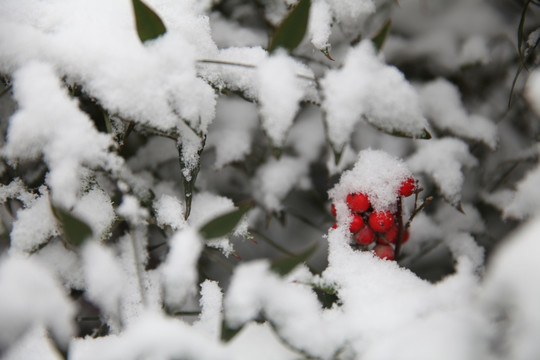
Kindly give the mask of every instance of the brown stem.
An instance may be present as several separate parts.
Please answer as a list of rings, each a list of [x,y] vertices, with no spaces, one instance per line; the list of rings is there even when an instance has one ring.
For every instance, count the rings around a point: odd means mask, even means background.
[[[397,217],[398,225],[398,235],[396,240],[395,253],[394,259],[395,258],[397,262],[397,260],[399,256],[401,248],[403,235],[404,233],[403,225],[402,212],[402,200],[401,195],[398,199],[398,204],[397,202],[398,207],[396,217]]]

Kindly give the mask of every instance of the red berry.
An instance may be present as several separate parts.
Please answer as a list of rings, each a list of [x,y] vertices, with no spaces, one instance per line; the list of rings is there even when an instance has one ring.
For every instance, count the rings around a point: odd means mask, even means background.
[[[337,213],[336,208],[334,204],[332,204],[331,207],[331,212],[334,217],[336,217]]]
[[[378,244],[373,248],[373,250],[376,256],[382,259],[390,260],[394,260],[395,255],[394,250],[390,245],[386,245]]]
[[[416,189],[416,181],[411,177],[409,178],[408,178],[402,182],[399,190],[399,194],[403,196],[407,197],[413,194],[415,189]]]
[[[365,194],[361,193],[357,193],[353,194],[348,194],[347,199],[347,203],[351,211],[360,213],[366,211],[370,206],[369,200],[367,196]]]
[[[386,232],[391,228],[394,223],[394,218],[393,214],[389,211],[384,211],[380,212],[372,212],[369,217],[369,224],[374,231],[379,232]]]
[[[387,231],[381,236],[379,236],[378,242],[384,244],[395,244],[398,235],[399,229],[397,225],[394,225]]]
[[[375,239],[375,235],[373,231],[370,227],[366,225],[361,230],[356,233],[355,232],[354,238],[357,243],[361,245],[367,245],[371,244],[374,240]]]
[[[335,223],[332,225],[332,229],[337,229],[338,225],[337,227],[337,223]]]
[[[403,235],[402,242],[403,245],[409,238],[409,232],[407,231],[405,231]]]
[[[351,231],[349,232],[355,233],[359,231],[363,226],[364,224],[363,220],[361,216],[356,214],[353,214],[353,218],[351,222],[349,230]]]

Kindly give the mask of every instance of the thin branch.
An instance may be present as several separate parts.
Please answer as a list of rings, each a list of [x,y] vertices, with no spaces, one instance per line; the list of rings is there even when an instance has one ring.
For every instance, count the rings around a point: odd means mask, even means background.
[[[241,63],[230,61],[224,60],[205,59],[201,59],[196,61],[200,63],[207,64],[224,65],[241,67],[246,68],[255,69],[256,67],[255,65],[251,64]],[[303,74],[296,74],[296,76],[302,79],[318,82],[316,78],[312,76]]]
[[[259,237],[265,242],[274,248],[289,256],[293,257],[297,257],[298,255],[290,251],[277,243],[271,239],[267,236],[258,231],[258,230],[250,228],[249,231],[250,233],[255,234]]]

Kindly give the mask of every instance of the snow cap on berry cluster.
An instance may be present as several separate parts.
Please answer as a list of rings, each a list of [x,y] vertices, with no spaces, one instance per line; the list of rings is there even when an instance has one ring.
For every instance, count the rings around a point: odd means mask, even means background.
[[[338,210],[338,218],[339,216],[339,208],[338,204],[345,203],[348,194],[357,193],[362,193],[368,196],[369,201],[375,211],[394,211],[399,194],[399,189],[402,182],[413,175],[404,162],[380,150],[367,149],[360,152],[357,160],[353,168],[344,172],[343,173],[339,182],[334,188],[329,191],[329,195]]]

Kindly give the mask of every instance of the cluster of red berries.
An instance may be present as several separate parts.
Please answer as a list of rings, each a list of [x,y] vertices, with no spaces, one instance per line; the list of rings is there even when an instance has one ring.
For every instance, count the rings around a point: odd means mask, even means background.
[[[346,201],[353,217],[349,228],[356,245],[365,249],[371,249],[378,257],[394,261],[395,253],[394,249],[400,230],[396,221],[396,215],[390,211],[373,211],[367,195],[360,193],[348,194]],[[416,181],[412,178],[408,178],[400,184],[399,196],[408,197],[414,193],[416,189]],[[405,243],[408,239],[409,235],[406,230],[402,235],[401,244]],[[332,204],[331,212],[336,217],[336,207]],[[338,226],[335,223],[334,228]]]

